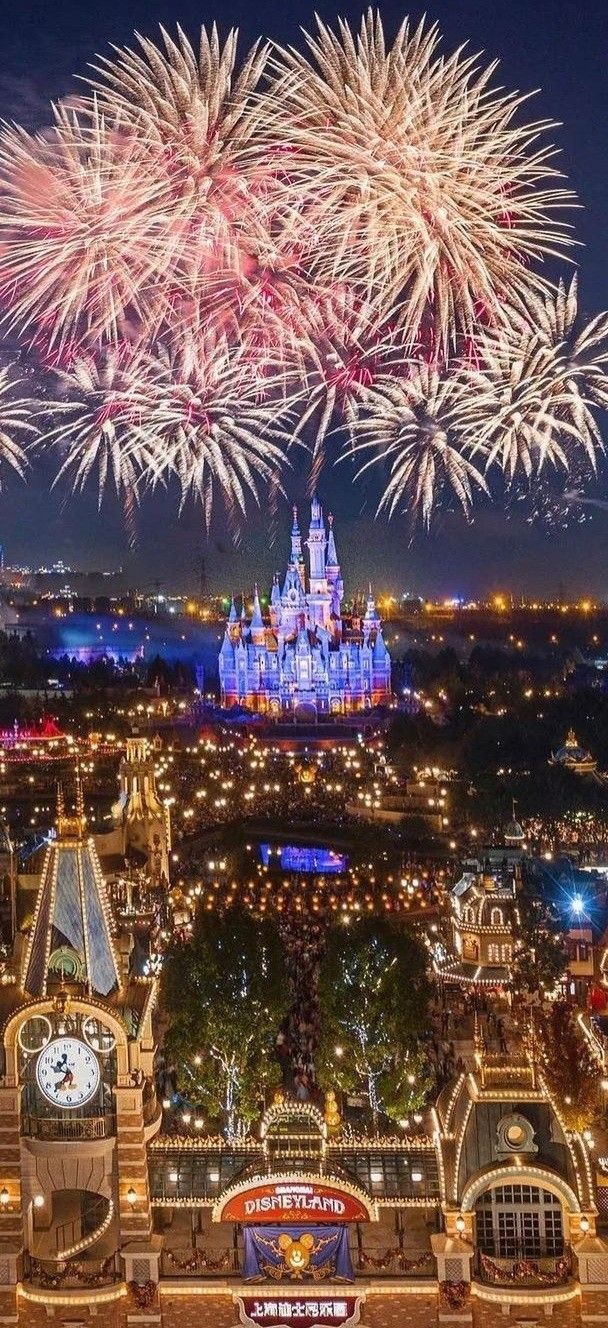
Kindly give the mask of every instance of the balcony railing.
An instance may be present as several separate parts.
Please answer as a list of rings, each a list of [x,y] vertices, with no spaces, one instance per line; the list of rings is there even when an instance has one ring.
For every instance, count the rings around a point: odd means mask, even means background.
[[[436,1266],[432,1250],[405,1250],[399,1247],[393,1247],[383,1251],[367,1252],[361,1248],[353,1258],[357,1276],[389,1277],[430,1278],[435,1276]]]
[[[239,1256],[236,1250],[227,1248],[210,1254],[201,1248],[164,1248],[161,1258],[161,1275],[166,1278],[204,1278],[225,1277],[239,1273]]]
[[[568,1282],[572,1274],[572,1254],[570,1248],[565,1248],[561,1256],[521,1256],[510,1258],[487,1255],[479,1251],[476,1262],[476,1278],[485,1284],[503,1287],[538,1288],[563,1285]]]
[[[26,1115],[22,1118],[22,1132],[24,1136],[45,1141],[71,1141],[102,1139],[110,1137],[115,1132],[115,1118],[111,1113],[102,1116],[90,1117],[58,1117]]]
[[[45,1290],[53,1290],[83,1288],[91,1289],[111,1285],[120,1278],[118,1254],[113,1254],[103,1261],[74,1258],[64,1261],[39,1260],[27,1253],[24,1256],[24,1281]]]
[[[240,1267],[240,1254],[238,1250],[226,1248],[212,1254],[201,1248],[164,1248],[161,1258],[161,1273],[164,1278],[210,1279],[238,1274]],[[352,1250],[354,1271],[357,1278],[382,1277],[432,1278],[435,1273],[435,1263],[432,1251],[407,1251],[397,1248],[367,1254],[361,1250]]]

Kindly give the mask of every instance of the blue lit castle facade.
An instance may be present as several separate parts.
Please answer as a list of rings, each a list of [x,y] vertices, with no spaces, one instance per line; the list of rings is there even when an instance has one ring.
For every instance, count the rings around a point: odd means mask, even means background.
[[[282,587],[275,574],[270,600],[268,620],[263,619],[257,587],[250,622],[243,611],[239,618],[233,599],[219,656],[222,705],[240,705],[278,718],[352,714],[390,703],[391,693],[391,659],[383,638],[381,622],[370,590],[364,617],[344,621],[341,608],[344,592],[331,515],[326,527],[320,502],[316,496],[312,498],[310,527],[305,545],[308,552],[308,569],[304,557],[302,539],[295,507],[291,537],[291,555]]]

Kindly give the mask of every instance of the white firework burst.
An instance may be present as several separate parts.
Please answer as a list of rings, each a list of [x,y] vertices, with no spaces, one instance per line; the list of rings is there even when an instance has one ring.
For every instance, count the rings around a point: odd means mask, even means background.
[[[398,511],[409,513],[413,521],[419,518],[427,528],[439,503],[455,498],[466,515],[470,513],[477,490],[487,493],[487,484],[482,471],[469,458],[477,415],[477,407],[466,376],[442,375],[436,368],[421,366],[413,369],[410,377],[385,378],[368,393],[358,428],[359,439],[354,451],[371,450],[374,455],[359,469],[359,475],[381,463],[388,468],[388,477],[377,511],[386,511],[390,519]]]

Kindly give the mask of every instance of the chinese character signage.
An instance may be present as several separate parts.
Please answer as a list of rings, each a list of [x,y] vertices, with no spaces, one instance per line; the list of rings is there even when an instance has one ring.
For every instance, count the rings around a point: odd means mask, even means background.
[[[304,1182],[287,1179],[264,1182],[254,1182],[218,1202],[213,1213],[214,1220],[242,1223],[298,1223],[330,1224],[366,1222],[376,1217],[375,1206],[355,1191],[330,1182]]]
[[[354,1328],[359,1324],[363,1297],[310,1297],[289,1298],[275,1294],[271,1296],[236,1298],[241,1323],[247,1328]]]

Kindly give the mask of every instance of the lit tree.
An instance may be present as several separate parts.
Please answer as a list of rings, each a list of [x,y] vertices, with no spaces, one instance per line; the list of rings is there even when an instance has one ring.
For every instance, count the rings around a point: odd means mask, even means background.
[[[235,906],[221,916],[199,912],[188,945],[176,944],[169,949],[163,975],[163,1001],[169,1023],[164,1045],[167,1059],[176,1065],[179,1086],[190,1101],[200,1103],[211,1116],[220,1118],[227,1138],[235,1138],[257,1114],[264,1089],[281,1078],[271,1054],[274,1035],[285,1012],[287,986],[280,943],[275,927],[268,921],[255,920],[251,914]]]
[[[431,1081],[417,1040],[425,1024],[428,995],[425,950],[410,932],[383,919],[373,918],[353,922],[348,930],[337,928],[330,933],[320,981],[322,1036],[316,1064],[323,1087],[337,1086],[347,1092],[362,1091],[367,1098],[376,1132],[381,1112],[399,1120],[421,1106]]]
[[[540,1058],[544,1076],[567,1125],[573,1130],[582,1130],[589,1124],[597,1109],[600,1074],[600,1067],[579,1027],[575,1011],[563,1000],[552,1005],[548,1019],[542,1021],[537,1017],[536,1024]]]

